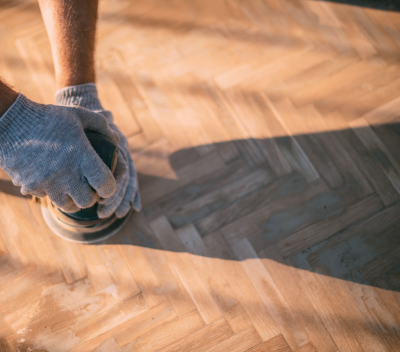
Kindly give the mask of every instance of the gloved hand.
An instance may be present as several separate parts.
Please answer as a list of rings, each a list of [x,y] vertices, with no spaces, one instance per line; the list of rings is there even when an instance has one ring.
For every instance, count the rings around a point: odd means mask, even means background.
[[[97,202],[100,196],[106,198],[112,196],[116,190],[116,182],[113,175],[97,154],[86,137],[84,130],[90,130],[105,135],[116,143],[120,140],[118,134],[112,130],[103,116],[79,107],[67,107],[37,104],[20,93],[16,101],[0,119],[0,167],[10,175],[14,184],[22,187],[22,193],[42,197],[48,196],[55,206],[67,212],[75,212],[82,208],[90,207]]]
[[[126,215],[132,206],[136,211],[140,211],[141,207],[140,195],[138,189],[138,183],[136,171],[128,148],[128,143],[126,138],[120,131],[113,121],[113,117],[110,111],[104,110],[98,98],[97,89],[93,83],[79,85],[63,88],[56,93],[56,104],[67,106],[79,106],[89,110],[103,115],[107,120],[111,129],[117,132],[120,138],[118,145],[119,150],[116,168],[114,174],[117,185],[117,189],[113,196],[107,199],[103,199],[99,200],[98,213],[99,218],[107,218],[115,212],[117,217],[121,218]]]

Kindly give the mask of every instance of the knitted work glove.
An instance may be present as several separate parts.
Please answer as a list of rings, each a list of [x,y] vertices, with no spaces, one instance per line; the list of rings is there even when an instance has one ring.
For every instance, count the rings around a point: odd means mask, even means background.
[[[116,168],[114,174],[117,185],[117,189],[113,196],[107,199],[100,199],[98,209],[98,216],[103,219],[110,216],[115,212],[116,216],[121,218],[127,214],[132,206],[137,211],[141,211],[141,201],[138,187],[139,187],[135,168],[129,151],[127,139],[125,137],[114,123],[112,113],[109,111],[104,110],[98,98],[96,84],[90,83],[80,85],[67,87],[60,90],[56,93],[56,104],[67,106],[79,106],[94,112],[102,114],[107,120],[111,129],[117,132],[120,138],[118,145],[119,150]]]
[[[112,196],[116,190],[116,182],[111,172],[91,146],[83,130],[88,130],[103,134],[117,143],[119,139],[118,134],[110,128],[106,120],[103,116],[79,107],[66,107],[38,104],[19,94],[16,101],[0,119],[0,167],[10,175],[14,184],[22,187],[21,192],[39,197],[48,196],[54,205],[66,212],[74,212],[82,208],[90,207],[98,200],[99,196],[106,198]]]

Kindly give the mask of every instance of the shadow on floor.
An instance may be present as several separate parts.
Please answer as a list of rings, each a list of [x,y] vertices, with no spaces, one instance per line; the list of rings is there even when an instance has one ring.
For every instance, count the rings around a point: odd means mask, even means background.
[[[374,127],[375,132],[385,143],[393,158],[378,144],[371,143],[368,148],[361,142],[361,138],[368,138],[368,129],[338,131],[296,136],[296,141],[306,153],[311,163],[298,154],[298,148],[292,137],[238,140],[180,150],[169,156],[168,163],[178,179],[171,179],[138,174],[143,200],[143,210],[141,214],[135,214],[121,234],[101,243],[131,245],[179,252],[188,250],[184,246],[178,247],[162,245],[153,232],[139,221],[143,215],[149,223],[165,217],[175,231],[193,225],[205,244],[220,243],[222,248],[210,248],[210,257],[233,260],[238,260],[231,248],[239,241],[248,241],[260,258],[268,258],[288,265],[341,279],[379,287],[400,292],[400,265],[398,255],[400,247],[400,196],[395,187],[400,175],[398,167],[400,151],[400,124],[388,124]],[[0,191],[21,198],[20,190],[7,180],[0,180]],[[156,162],[162,160],[162,154],[152,150],[146,157],[146,151],[141,155]]]
[[[224,248],[246,238],[260,257],[268,258],[303,269],[342,279],[392,290],[400,291],[400,261],[397,254],[400,250],[400,196],[395,187],[400,173],[398,166],[400,159],[400,124],[388,124],[373,127],[374,131],[384,141],[390,153],[373,143],[366,147],[361,140],[368,144],[369,129],[347,130],[296,136],[297,141],[315,167],[315,171],[298,155],[296,146],[291,137],[239,140],[181,150],[169,156],[169,164],[177,176],[177,180],[138,174],[143,196],[143,213],[148,221],[155,221],[164,215],[174,229],[180,229],[186,226],[194,226],[206,244],[214,235],[223,240]],[[128,226],[131,234],[113,238],[107,244],[118,243],[162,249],[161,244],[151,233]],[[234,254],[229,250],[213,256],[223,259],[237,260]],[[162,156],[153,151],[149,157],[157,161]],[[219,166],[221,157],[229,161]],[[387,175],[396,175],[390,182]],[[167,248],[173,251],[180,251],[175,248]],[[208,168],[213,171],[203,171]]]

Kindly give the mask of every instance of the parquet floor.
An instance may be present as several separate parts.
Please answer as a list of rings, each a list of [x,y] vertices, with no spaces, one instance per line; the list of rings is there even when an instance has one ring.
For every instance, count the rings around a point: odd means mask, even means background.
[[[331,2],[292,0],[101,0],[97,54],[98,84],[103,104],[113,112],[119,126],[126,133],[138,172],[143,202],[143,212],[133,215],[123,232],[99,245],[75,245],[59,239],[44,226],[39,205],[22,196],[2,172],[0,183],[0,350],[25,352],[216,351],[241,352],[400,351],[400,15],[394,1],[374,2],[385,9]],[[52,103],[55,86],[49,43],[36,1],[0,1],[0,74],[34,101]]]

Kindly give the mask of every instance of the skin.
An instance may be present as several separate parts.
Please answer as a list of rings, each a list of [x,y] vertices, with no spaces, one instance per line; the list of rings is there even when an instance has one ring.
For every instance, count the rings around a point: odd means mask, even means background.
[[[44,21],[50,40],[54,62],[57,86],[58,89],[68,86],[81,84],[95,82],[94,56],[95,40],[98,6],[98,0],[38,0]]]
[[[39,3],[43,18],[50,40],[56,76],[57,89],[69,86],[95,82],[94,56],[95,40],[98,6],[98,0],[39,0]],[[15,101],[19,93],[0,78],[0,116],[2,116]]]

